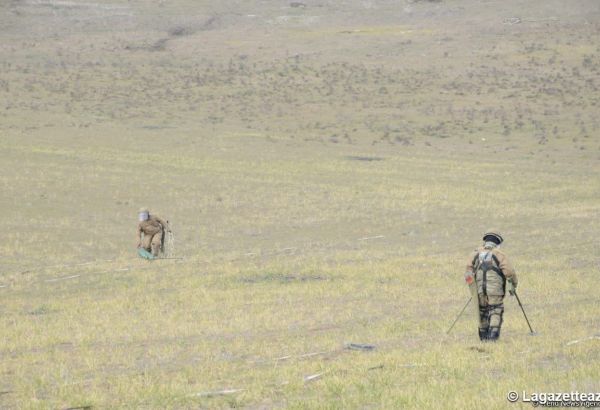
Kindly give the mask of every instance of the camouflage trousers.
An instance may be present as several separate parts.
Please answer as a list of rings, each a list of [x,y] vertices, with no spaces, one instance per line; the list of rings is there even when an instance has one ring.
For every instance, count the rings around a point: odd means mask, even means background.
[[[159,232],[154,235],[144,235],[142,242],[142,247],[153,254],[154,256],[158,256],[160,250],[162,245],[162,232]]]
[[[479,295],[479,312],[480,316],[479,329],[479,336],[481,341],[494,341],[498,340],[503,320],[504,307],[503,304],[503,296],[489,296]]]

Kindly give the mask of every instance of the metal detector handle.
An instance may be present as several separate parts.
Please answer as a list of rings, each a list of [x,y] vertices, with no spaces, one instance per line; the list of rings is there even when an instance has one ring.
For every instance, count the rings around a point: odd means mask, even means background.
[[[469,299],[462,309],[459,314],[454,321],[451,326],[446,333],[447,334],[449,334],[452,329],[462,315],[469,304],[472,301],[473,297],[470,297]]]
[[[535,333],[532,328],[529,321],[522,304],[518,295],[515,288],[515,290],[513,290],[513,293],[516,298],[521,309],[523,313],[525,319],[528,325],[531,334]]]

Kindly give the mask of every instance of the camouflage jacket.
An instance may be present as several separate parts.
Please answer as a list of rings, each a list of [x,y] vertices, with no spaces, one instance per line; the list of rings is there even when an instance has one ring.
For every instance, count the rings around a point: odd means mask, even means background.
[[[138,241],[141,241],[142,233],[149,236],[153,236],[158,233],[162,233],[164,230],[168,230],[168,224],[165,220],[158,216],[154,215],[150,215],[148,220],[139,222],[137,230],[137,235]]]

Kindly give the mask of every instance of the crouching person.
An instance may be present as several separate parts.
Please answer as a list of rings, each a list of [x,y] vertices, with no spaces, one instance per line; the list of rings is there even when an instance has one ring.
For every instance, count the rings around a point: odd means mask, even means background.
[[[143,208],[138,211],[138,219],[139,221],[137,231],[137,247],[142,248],[149,252],[151,252],[154,257],[158,256],[163,247],[165,232],[170,232],[169,223],[157,215],[150,214],[150,212],[147,208]]]

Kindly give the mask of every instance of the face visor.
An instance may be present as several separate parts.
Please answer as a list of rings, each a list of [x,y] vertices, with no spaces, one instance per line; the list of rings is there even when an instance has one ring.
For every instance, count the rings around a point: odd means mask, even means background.
[[[502,242],[502,238],[496,235],[489,234],[491,235],[486,235],[483,239],[486,243],[489,242],[491,242],[495,244],[496,245],[500,245]]]
[[[149,216],[149,213],[147,212],[140,212],[138,215],[138,220],[141,222],[148,220]]]

